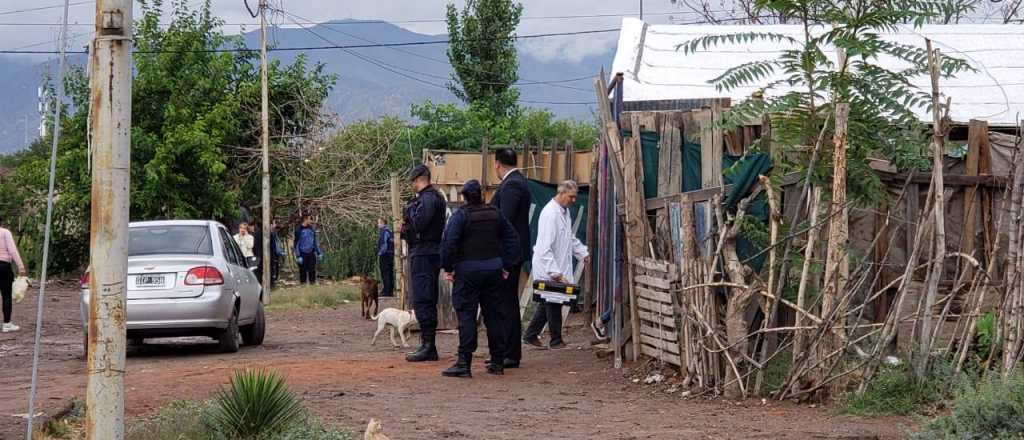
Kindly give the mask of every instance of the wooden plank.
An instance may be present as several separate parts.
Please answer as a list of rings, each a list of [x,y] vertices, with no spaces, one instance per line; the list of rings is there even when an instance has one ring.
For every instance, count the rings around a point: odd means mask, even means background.
[[[631,261],[636,265],[642,268],[662,273],[663,274],[670,275],[674,272],[675,266],[667,262],[643,257],[636,257]]]
[[[664,360],[663,361],[677,366],[681,366],[682,364],[678,355],[673,355],[669,353],[660,352],[655,348],[650,347],[646,346],[642,346],[641,348],[643,356],[644,355],[652,358]]]
[[[640,310],[637,311],[638,318],[635,333],[639,333],[639,321],[642,320],[651,322],[655,325],[660,324],[664,327],[675,329],[675,323],[674,319],[649,312]]]
[[[641,334],[647,335],[664,341],[673,342],[677,341],[678,337],[678,332],[668,330],[663,327],[660,328],[655,325],[652,325],[648,323],[641,323]]]
[[[557,171],[557,154],[558,150],[557,141],[552,141],[549,154],[549,173],[548,182],[554,184],[558,183],[557,178],[556,169]]]
[[[975,239],[979,205],[978,200],[979,185],[965,189],[964,206],[964,221],[960,247],[961,251],[970,254],[981,255],[975,254]],[[988,129],[986,121],[972,120],[969,122],[968,145],[968,151],[965,164],[965,175],[978,176],[983,144],[988,144]],[[973,267],[965,261],[963,267],[962,280],[971,280],[974,274]]]
[[[639,117],[633,116],[631,127],[634,134],[625,145],[623,151],[623,197],[626,207],[626,215],[623,223],[625,231],[626,257],[631,258],[646,255],[648,246],[648,239],[646,215],[643,206],[644,199],[643,188],[644,184],[641,153]],[[636,298],[632,283],[627,283],[629,292],[630,306],[633,316],[636,316]],[[639,354],[639,339],[634,339],[633,344],[633,354]],[[638,320],[632,319],[633,334],[639,333]],[[633,269],[632,265],[626,264],[627,275],[632,275]]]
[[[638,308],[641,310],[645,310],[651,312],[658,313],[664,316],[672,316],[675,310],[669,305],[637,297]]]
[[[661,278],[657,278],[652,276],[646,275],[637,275],[633,278],[636,283],[642,284],[656,288],[666,290],[671,290],[671,282]]]
[[[671,294],[650,289],[640,286],[636,286],[637,291],[639,297],[647,300],[659,302],[665,304],[672,305],[672,298]]]
[[[642,344],[652,347],[656,350],[660,348],[662,352],[667,352],[677,356],[679,355],[679,348],[675,341],[665,341],[659,338],[647,335],[642,333],[640,337],[640,340]]]
[[[565,150],[565,157],[564,166],[565,164],[564,179],[567,180],[571,180],[576,181],[577,177],[574,172],[574,147],[573,142],[571,139],[566,143]]]
[[[481,176],[479,181],[481,185],[485,186],[489,184],[488,177],[488,158],[489,150],[488,141],[485,137],[482,142],[481,149]]]

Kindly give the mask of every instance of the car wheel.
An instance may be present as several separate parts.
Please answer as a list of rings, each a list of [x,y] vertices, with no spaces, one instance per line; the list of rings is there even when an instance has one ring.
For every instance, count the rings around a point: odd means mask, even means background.
[[[241,327],[241,334],[244,345],[251,346],[258,346],[263,344],[266,325],[264,307],[262,303],[258,303],[254,323]]]
[[[239,350],[240,342],[240,333],[238,323],[238,311],[236,307],[230,319],[227,326],[218,337],[219,347],[219,351],[223,353],[234,353]]]

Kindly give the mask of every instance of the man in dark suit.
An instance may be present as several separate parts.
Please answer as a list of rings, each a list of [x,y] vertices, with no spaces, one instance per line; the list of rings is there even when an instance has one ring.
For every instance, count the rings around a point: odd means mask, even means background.
[[[501,284],[500,320],[507,326],[503,332],[495,333],[507,338],[503,345],[507,348],[503,368],[519,368],[522,354],[521,336],[522,332],[519,301],[520,285],[520,275],[524,262],[532,258],[530,226],[530,207],[533,202],[526,177],[517,169],[517,157],[514,150],[505,148],[496,152],[494,165],[497,175],[502,177],[502,182],[492,197],[490,204],[498,208],[515,229],[520,241],[520,260],[513,265],[507,278]],[[492,333],[488,332],[489,339]]]

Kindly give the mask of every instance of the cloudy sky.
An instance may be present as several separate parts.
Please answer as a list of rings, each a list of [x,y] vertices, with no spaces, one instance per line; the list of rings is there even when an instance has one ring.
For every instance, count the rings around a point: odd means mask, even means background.
[[[276,5],[296,15],[315,21],[323,21],[352,18],[396,21],[398,25],[417,32],[435,34],[444,32],[444,9],[449,0],[270,0]],[[618,27],[621,16],[634,16],[638,14],[640,0],[522,0],[525,10],[519,30],[521,34],[557,32]],[[61,0],[0,0],[0,49],[13,50],[54,50],[62,12]],[[536,39],[529,42],[539,56],[547,58],[563,57],[576,58],[609,48],[614,44],[615,34],[593,34],[583,36]],[[90,1],[71,0],[70,16],[72,47],[76,48],[86,44],[91,37],[94,3]],[[230,24],[227,31],[235,32],[245,24],[248,30],[254,29],[256,21],[248,15],[242,0],[212,0],[214,12]],[[669,0],[644,0],[645,17],[649,22],[658,23],[696,19],[694,15],[683,10]],[[602,17],[565,18],[565,16],[602,15]],[[193,0],[189,4],[198,5],[202,0]],[[457,0],[456,4],[461,7],[465,0]],[[258,0],[249,0],[254,7]],[[17,12],[23,9],[43,9]]]

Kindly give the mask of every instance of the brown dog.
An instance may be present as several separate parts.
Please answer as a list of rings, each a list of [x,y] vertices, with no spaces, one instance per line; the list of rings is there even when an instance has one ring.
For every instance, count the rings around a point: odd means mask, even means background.
[[[379,312],[379,304],[378,281],[368,275],[362,277],[363,279],[361,290],[361,294],[362,316],[366,319],[371,319],[370,307],[372,302],[373,310],[373,315],[377,315]]]

